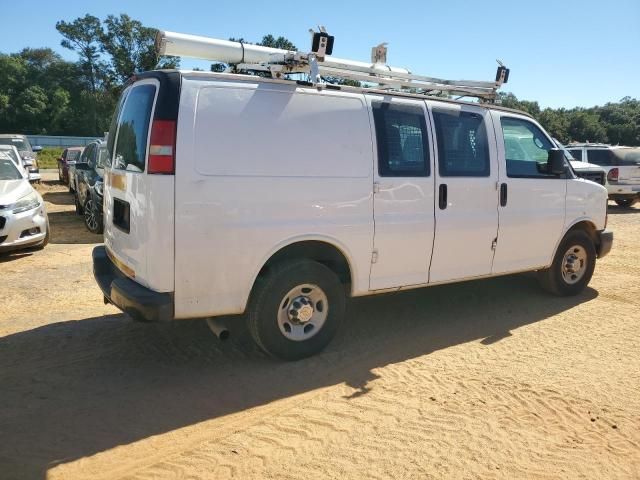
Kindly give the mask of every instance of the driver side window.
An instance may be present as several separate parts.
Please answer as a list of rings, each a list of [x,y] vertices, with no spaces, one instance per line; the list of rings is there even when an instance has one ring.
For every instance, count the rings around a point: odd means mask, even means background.
[[[559,178],[546,172],[549,149],[555,148],[550,141],[538,127],[529,121],[508,117],[501,117],[501,123],[504,141],[507,176],[513,178]]]

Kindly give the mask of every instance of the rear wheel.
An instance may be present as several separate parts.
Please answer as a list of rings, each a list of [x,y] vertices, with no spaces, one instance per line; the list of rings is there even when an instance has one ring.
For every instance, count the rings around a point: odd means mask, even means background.
[[[101,213],[99,212],[96,204],[90,196],[85,203],[83,210],[84,210],[84,219],[86,228],[92,233],[97,234],[103,233],[103,222]]]
[[[595,269],[596,253],[594,244],[590,236],[582,230],[575,230],[568,233],[560,244],[550,268],[538,272],[540,283],[545,290],[560,296],[569,296],[576,295],[583,291],[589,282]]]
[[[621,207],[628,208],[634,205],[638,202],[638,198],[636,197],[632,197],[634,198],[628,198],[616,199],[615,201],[617,205]]]
[[[286,262],[276,266],[257,282],[253,292],[248,314],[248,326],[254,340],[268,354],[287,360],[297,360],[316,354],[326,347],[334,336],[343,321],[346,297],[343,286],[334,272],[318,262],[303,259]]]

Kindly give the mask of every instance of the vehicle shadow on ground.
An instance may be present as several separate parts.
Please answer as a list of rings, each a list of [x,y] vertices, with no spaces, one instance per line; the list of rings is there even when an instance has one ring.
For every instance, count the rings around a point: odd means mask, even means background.
[[[517,333],[517,329],[597,298],[597,292],[589,288],[578,297],[560,298],[541,293],[531,275],[520,275],[352,300],[348,305],[347,322],[328,350],[315,357],[294,363],[283,363],[265,357],[253,345],[243,328],[232,328],[232,340],[221,344],[209,331],[204,321],[179,321],[163,324],[139,324],[119,315],[56,323],[0,338],[0,462],[3,478],[46,478],[48,469],[132,442],[324,387],[345,382],[356,390],[348,399],[367,394],[376,388],[374,369],[472,341],[480,341],[487,348]]]
[[[49,212],[48,216],[50,228],[50,244],[82,244],[103,243],[103,235],[99,234],[94,234],[88,231],[84,224],[84,220],[82,215],[78,215],[73,211],[64,211],[60,212]]]
[[[20,259],[26,257],[31,256],[36,249],[32,248],[28,248],[19,250],[6,252],[0,252],[0,263],[4,263]]]
[[[634,207],[622,207],[615,205],[608,205],[607,213],[616,215],[620,214],[640,214],[640,208]]]
[[[74,205],[74,199],[73,195],[69,192],[46,192],[41,195],[45,201],[57,205]]]

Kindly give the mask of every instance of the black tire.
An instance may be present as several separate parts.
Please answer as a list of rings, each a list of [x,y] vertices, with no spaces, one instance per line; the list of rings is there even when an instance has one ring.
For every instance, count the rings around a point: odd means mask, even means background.
[[[590,236],[585,232],[581,230],[575,230],[568,232],[560,244],[557,251],[552,264],[549,268],[538,272],[538,276],[541,286],[549,292],[559,296],[572,296],[581,293],[588,284],[594,272],[596,259],[596,252],[594,243]],[[584,261],[577,261],[579,265],[585,267],[583,272],[581,267],[581,276],[570,271],[563,275],[563,269],[565,265],[565,255],[576,255],[573,252],[586,254]],[[574,283],[566,279],[575,276]]]
[[[627,208],[631,207],[637,203],[638,202],[638,198],[636,197],[632,197],[634,198],[628,198],[616,199],[615,202],[618,206],[625,208]]]
[[[103,221],[102,214],[98,210],[93,199],[92,199],[90,195],[87,199],[83,208],[84,222],[86,227],[89,232],[96,234],[103,234]]]
[[[248,311],[248,327],[253,338],[260,348],[270,355],[286,360],[296,360],[312,356],[325,348],[335,335],[343,320],[346,300],[345,290],[336,274],[327,267],[315,261],[301,259],[284,262],[275,266],[262,278],[258,280],[252,293]],[[281,308],[288,310],[287,302],[293,304],[293,299],[287,299],[285,304],[286,295],[294,289],[306,285],[312,285],[318,288],[320,292],[326,296],[326,315],[324,322],[310,338],[295,341],[285,336],[279,325],[278,315]],[[323,312],[319,308],[320,301],[315,308],[318,312]],[[303,324],[306,333],[306,324]]]
[[[77,194],[74,194],[75,210],[76,214],[78,215],[82,215],[84,214],[84,210],[81,204]]]

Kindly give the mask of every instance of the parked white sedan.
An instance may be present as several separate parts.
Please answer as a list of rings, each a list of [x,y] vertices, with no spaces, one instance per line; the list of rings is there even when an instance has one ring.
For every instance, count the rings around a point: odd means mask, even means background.
[[[47,215],[42,197],[31,185],[26,174],[18,169],[8,154],[0,151],[0,252],[22,248],[31,247],[44,248],[49,239],[49,227]]]

